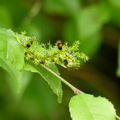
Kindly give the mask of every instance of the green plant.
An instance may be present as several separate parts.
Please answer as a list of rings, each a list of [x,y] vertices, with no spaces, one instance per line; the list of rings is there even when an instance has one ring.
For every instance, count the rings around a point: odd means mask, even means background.
[[[59,49],[57,44],[53,46],[49,43],[48,44],[44,44],[36,42],[36,38],[35,36],[31,37],[25,35],[25,31],[20,34],[16,33],[9,29],[5,29],[1,28],[0,31],[0,66],[10,73],[10,74],[15,81],[17,86],[17,89],[20,90],[20,86],[22,89],[22,85],[20,81],[22,77],[23,72],[28,71],[39,73],[47,82],[53,91],[58,97],[58,102],[61,103],[62,99],[62,95],[63,93],[62,88],[61,81],[64,83],[73,90],[76,95],[72,97],[69,104],[69,108],[72,119],[77,120],[111,120],[120,119],[116,114],[116,112],[111,102],[110,102],[105,98],[99,97],[95,97],[92,95],[83,93],[83,92],[75,87],[69,83],[59,75],[59,72],[55,64],[57,64],[69,69],[77,69],[80,65],[80,60],[88,61],[88,57],[83,53],[79,52],[78,45],[79,47],[79,41],[76,41],[70,48],[67,44],[67,43],[63,44],[62,49]]]

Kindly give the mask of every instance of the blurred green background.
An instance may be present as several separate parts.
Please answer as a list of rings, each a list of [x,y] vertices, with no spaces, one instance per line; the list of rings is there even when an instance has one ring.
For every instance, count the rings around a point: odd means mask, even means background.
[[[53,44],[59,39],[64,42],[68,42],[70,46],[74,41],[79,40],[81,41],[80,50],[82,51],[90,57],[89,62],[83,64],[79,70],[72,71],[68,71],[62,67],[58,66],[62,77],[81,90],[87,93],[92,94],[95,96],[101,96],[105,97],[111,101],[114,105],[117,111],[117,114],[120,115],[120,84],[119,77],[117,77],[116,72],[118,65],[118,44],[120,36],[120,1],[116,0],[13,0],[9,1],[5,0],[0,0],[0,27],[11,29],[16,32],[27,31],[27,35],[31,36],[35,35],[40,42],[46,43],[50,41]],[[23,91],[18,93],[14,87],[14,81],[12,81],[11,76],[4,70],[0,67],[0,120],[71,120],[68,109],[68,105],[70,98],[74,95],[70,89],[64,85],[63,86],[64,94],[63,101],[60,105],[57,101],[56,95],[52,91],[47,83],[37,74],[33,74],[29,72],[25,73],[30,75],[22,80],[26,82]]]

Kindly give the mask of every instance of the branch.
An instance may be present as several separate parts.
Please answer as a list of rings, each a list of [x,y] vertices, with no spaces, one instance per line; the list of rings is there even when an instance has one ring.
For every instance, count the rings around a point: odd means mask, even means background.
[[[70,88],[72,89],[75,94],[76,94],[85,93],[83,92],[72,85],[63,78],[57,74],[47,67],[45,65],[41,64],[40,65],[50,72],[58,78],[65,84]],[[120,117],[116,115],[116,118],[119,120],[120,120]]]
[[[116,118],[119,120],[120,120],[120,117],[116,115]]]
[[[41,4],[39,1],[36,1],[35,3],[26,17],[24,18],[23,23],[25,24],[29,24],[32,20],[39,12],[41,8],[42,5]]]
[[[83,92],[72,85],[60,76],[47,67],[45,65],[41,64],[40,65],[50,72],[58,78],[65,84],[70,88],[72,89],[75,94],[83,93]]]

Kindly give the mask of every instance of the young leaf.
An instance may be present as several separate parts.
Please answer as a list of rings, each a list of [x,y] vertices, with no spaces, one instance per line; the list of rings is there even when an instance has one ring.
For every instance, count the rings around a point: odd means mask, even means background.
[[[10,31],[12,30],[6,29],[2,29],[1,27],[0,32],[0,58],[2,58],[10,62],[13,66],[19,70],[22,70],[24,63],[24,52],[23,48],[19,42],[17,40],[14,35],[14,32]]]
[[[69,105],[69,107],[72,119],[75,120],[115,120],[116,113],[114,108],[111,102],[110,103],[107,99],[100,97],[95,97],[91,95],[85,94],[79,94],[71,98]]]
[[[36,66],[31,63],[31,64],[26,62],[25,65],[24,69],[26,70],[30,70],[28,71],[39,73],[49,85],[55,94],[57,94],[58,98],[58,102],[61,103],[62,99],[62,93],[63,95],[61,81],[55,76],[43,67],[44,66],[38,65]],[[50,67],[53,71],[56,71],[57,75],[59,73],[57,69],[53,63]]]

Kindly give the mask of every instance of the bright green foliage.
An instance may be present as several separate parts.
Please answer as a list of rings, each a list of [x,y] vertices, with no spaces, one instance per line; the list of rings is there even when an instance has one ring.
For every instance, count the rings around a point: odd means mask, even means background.
[[[114,108],[111,102],[110,103],[107,99],[100,97],[94,97],[93,95],[83,94],[79,94],[71,98],[69,105],[69,107],[72,119],[75,120],[116,120],[116,116],[115,118],[116,113]]]
[[[80,54],[79,50],[79,46],[80,42],[78,41],[75,42],[72,46],[68,46],[68,43],[62,44],[62,49],[59,49],[57,42],[54,46],[49,43],[47,44],[38,43],[35,36],[31,37],[27,36],[25,36],[26,32],[22,32],[21,34],[15,33],[13,31],[1,28],[0,33],[0,49],[1,67],[2,67],[10,73],[13,78],[17,83],[18,88],[20,88],[21,84],[20,80],[22,79],[21,72],[19,76],[19,70],[22,70],[24,65],[24,68],[24,69],[32,72],[36,72],[40,74],[47,82],[50,86],[55,94],[57,94],[58,98],[58,101],[61,102],[62,96],[62,90],[61,81],[40,65],[41,64],[43,64],[47,66],[58,74],[60,73],[58,71],[54,64],[56,64],[60,65],[69,69],[76,69],[80,67],[80,60],[88,61],[88,57],[85,54],[81,52]],[[27,60],[31,60],[35,65],[26,63],[24,64],[24,58]],[[15,69],[16,67],[18,70]],[[11,66],[13,65],[14,67]],[[3,63],[4,61],[4,65]]]
[[[2,58],[9,62],[16,68],[19,70],[22,70],[24,63],[24,52],[23,48],[19,43],[16,38],[14,32],[13,32],[9,29],[2,29],[1,27],[0,32],[0,58]]]
[[[58,98],[58,102],[61,102],[62,100],[62,90],[61,81],[53,75],[48,71],[41,66],[40,65],[38,66],[33,65],[32,63],[30,64],[24,62],[24,57],[27,59],[28,58],[24,56],[27,51],[27,54],[29,50],[25,47],[29,44],[30,46],[32,41],[33,42],[35,39],[35,37],[30,37],[24,36],[24,40],[22,37],[23,36],[25,32],[22,33],[22,35],[18,35],[17,33],[17,39],[16,38],[16,34],[10,30],[4,29],[1,28],[0,35],[0,66],[4,69],[9,72],[11,76],[15,83],[13,87],[18,89],[16,90],[20,90],[20,88],[22,88],[20,92],[19,94],[21,94],[24,89],[29,82],[29,76],[31,76],[30,74],[24,75],[25,71],[20,72],[19,70],[23,69],[28,70],[32,72],[36,72],[40,74],[47,82],[50,86],[55,94],[57,94]],[[58,70],[54,64],[50,63],[49,62],[49,67],[58,74],[59,74]],[[38,43],[36,41],[34,44],[36,43],[36,47],[40,47]],[[24,47],[21,45],[26,39],[28,40],[23,44]],[[21,41],[21,44],[16,40],[20,40],[19,39],[24,41]],[[34,57],[35,56],[31,57],[34,58]],[[18,37],[20,36],[20,38]],[[38,62],[37,64],[39,64]],[[23,67],[24,65],[24,69]],[[24,80],[25,78],[25,82]]]

